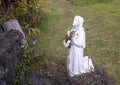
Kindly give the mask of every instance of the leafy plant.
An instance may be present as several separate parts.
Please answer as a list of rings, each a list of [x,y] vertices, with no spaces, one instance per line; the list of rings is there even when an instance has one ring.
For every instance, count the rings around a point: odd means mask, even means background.
[[[36,34],[39,34],[40,32],[39,30],[34,27],[41,21],[41,20],[45,15],[46,13],[51,12],[49,7],[48,4],[48,0],[32,0],[28,2],[30,3],[26,3],[25,0],[23,0],[23,2],[19,4],[20,5],[16,8],[15,12],[16,16],[21,23],[23,27],[23,29],[25,33],[27,38],[32,38],[36,36]]]
[[[38,28],[30,27],[30,25],[28,23],[27,25],[22,27],[24,32],[25,32],[26,38],[27,40],[35,38],[39,33],[40,35],[40,30],[36,29]]]
[[[27,38],[29,37],[30,38],[35,36],[33,35],[37,35],[35,34],[39,33],[39,30],[34,27],[41,21],[41,20],[45,15],[46,13],[50,12],[49,4],[48,0],[0,0],[0,15],[1,21],[0,19],[0,24],[2,24],[6,21],[12,18],[14,18],[18,19],[18,20],[22,26],[24,31],[25,31]]]
[[[30,68],[38,67],[36,68],[41,69],[41,72],[47,73],[48,71],[46,67],[46,63],[44,62],[46,62],[46,58],[45,55],[41,55],[41,51],[43,54],[45,51],[44,50],[40,51],[40,50],[35,47],[37,45],[30,44],[32,45],[25,46],[24,50],[22,54],[23,55],[19,57],[19,61],[17,67],[17,72],[16,77],[14,81],[11,85],[21,85],[21,81],[23,80],[23,74],[24,76],[23,71],[24,73],[25,69]],[[28,83],[27,85],[32,85],[30,84],[29,83],[30,83],[28,79],[27,83]]]
[[[20,5],[16,8],[15,13],[17,18],[18,16],[18,20],[22,22],[27,23],[25,22],[29,23],[30,26],[34,27],[37,23],[41,21],[42,17],[44,17],[45,14],[51,11],[50,10],[50,9],[48,5],[48,0],[32,0],[28,3],[25,2],[25,0],[23,0],[23,2],[19,4]]]

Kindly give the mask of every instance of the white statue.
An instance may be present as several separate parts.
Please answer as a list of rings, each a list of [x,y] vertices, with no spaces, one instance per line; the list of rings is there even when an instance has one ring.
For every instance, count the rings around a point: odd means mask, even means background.
[[[67,60],[68,58],[67,63],[67,69],[69,73],[70,76],[78,75],[82,75],[81,74],[89,72],[94,71],[94,67],[92,63],[92,60],[87,56],[84,57],[83,54],[83,50],[85,47],[85,32],[83,26],[84,19],[80,16],[75,16],[73,22],[73,26],[72,30],[68,31],[66,36],[64,42],[63,41],[64,46],[69,48],[68,53]]]

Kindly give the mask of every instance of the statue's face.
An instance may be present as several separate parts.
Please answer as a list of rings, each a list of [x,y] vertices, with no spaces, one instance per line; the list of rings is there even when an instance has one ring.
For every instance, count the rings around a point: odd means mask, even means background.
[[[83,20],[83,18],[79,16],[75,16],[73,22],[73,27],[74,29],[78,29],[82,27],[83,27],[84,18]]]

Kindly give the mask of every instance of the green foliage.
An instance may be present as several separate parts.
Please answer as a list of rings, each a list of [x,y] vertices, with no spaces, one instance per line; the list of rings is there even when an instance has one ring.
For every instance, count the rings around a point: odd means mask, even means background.
[[[30,25],[28,23],[26,26],[22,26],[24,33],[25,31],[26,39],[28,40],[34,38],[39,34],[40,34],[40,30],[39,30],[34,27],[30,27]]]
[[[16,78],[12,84],[10,85],[21,85],[21,82],[23,75],[24,77],[23,72],[26,68],[32,67],[36,67],[40,68],[40,69],[45,71],[46,70],[45,65],[45,61],[44,57],[40,57],[40,53],[38,49],[36,49],[34,45],[28,45],[30,46],[26,46],[23,51],[23,52],[20,57],[19,60],[19,62],[17,68],[17,73]],[[31,85],[29,83],[31,82],[28,81],[28,85]]]
[[[0,21],[0,25],[7,21],[8,20],[12,18],[16,18],[13,16],[15,16],[14,11],[19,3],[22,1],[20,0],[0,0],[0,19],[1,17]]]
[[[16,15],[15,15],[21,23],[23,29],[26,35],[27,39],[29,38],[33,38],[34,37],[38,34],[41,32],[37,29],[36,28],[35,26],[38,24],[45,15],[46,13],[50,12],[50,9],[48,5],[49,5],[48,0],[30,0],[30,2],[28,3],[25,2],[25,0],[23,0],[23,2],[18,5],[20,6],[16,7],[15,12]]]
[[[0,13],[0,25],[1,25],[6,21],[10,19],[10,16],[6,15],[8,14],[2,15]]]
[[[15,5],[19,3],[20,2],[22,1],[20,0],[0,0],[0,14],[5,14],[9,12],[15,8]]]
[[[14,0],[16,1],[12,0],[8,0],[10,1],[4,0],[6,1],[2,0],[5,3],[1,3],[0,8],[1,8],[0,15],[0,25],[4,23],[6,21],[12,18],[14,18],[18,19],[18,20],[22,26],[22,27],[25,32],[27,38],[30,37],[28,38],[35,37],[39,32],[39,30],[34,27],[41,21],[41,19],[47,14],[45,13],[51,12],[49,5],[49,1],[47,0]],[[7,3],[9,2],[10,4]],[[11,9],[9,8],[12,7]],[[8,11],[5,11],[6,10]]]
[[[36,26],[37,23],[41,21],[42,17],[44,17],[46,13],[50,12],[50,9],[48,5],[49,5],[48,0],[31,0],[29,3],[29,4],[24,1],[26,0],[23,0],[23,2],[19,4],[19,5],[15,10],[16,17],[17,17],[20,22],[23,22],[20,24],[24,24],[22,25],[27,24],[28,24],[33,27]]]
[[[12,84],[13,85],[20,85],[20,81],[22,78],[22,70],[28,67],[29,66],[29,62],[30,62],[28,57],[29,51],[27,45],[24,49],[24,51],[22,55],[21,57],[20,55],[19,62],[17,68],[17,73],[16,78]]]

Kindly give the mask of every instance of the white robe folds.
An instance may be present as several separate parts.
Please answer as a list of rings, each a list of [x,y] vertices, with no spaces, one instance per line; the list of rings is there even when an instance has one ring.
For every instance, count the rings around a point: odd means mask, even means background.
[[[85,48],[85,33],[83,29],[78,29],[75,34],[73,38],[72,39],[71,44],[72,42],[72,45],[68,52],[68,53],[67,68],[70,75],[71,76],[78,75],[82,75],[80,74],[84,73],[88,72],[93,71],[94,67],[92,63],[91,59],[86,56],[87,57],[83,57],[83,48]]]

